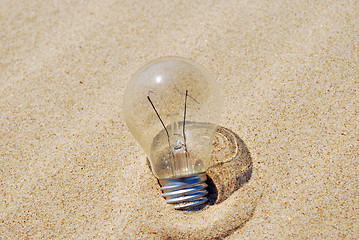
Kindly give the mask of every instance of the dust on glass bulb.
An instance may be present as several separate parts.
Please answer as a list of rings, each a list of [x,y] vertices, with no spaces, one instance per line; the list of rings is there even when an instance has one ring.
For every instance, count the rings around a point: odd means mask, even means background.
[[[219,120],[222,107],[222,99],[221,92],[216,82],[209,72],[202,66],[187,59],[178,57],[164,57],[148,63],[135,73],[125,90],[124,103],[125,120],[131,133],[141,146],[147,155],[154,175],[158,178],[162,187],[163,195],[168,203],[173,203],[176,209],[188,208],[203,203],[207,200],[206,195],[206,171],[210,165],[210,157],[213,137]]]

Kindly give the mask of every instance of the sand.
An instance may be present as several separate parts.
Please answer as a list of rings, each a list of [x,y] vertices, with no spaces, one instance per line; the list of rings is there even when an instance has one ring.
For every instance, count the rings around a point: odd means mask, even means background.
[[[358,145],[359,1],[120,1],[21,1],[5,0],[0,3],[0,59],[0,239],[288,239],[359,239],[358,208]],[[139,67],[156,58],[169,55],[186,57],[203,65],[215,75],[225,95],[225,107],[220,125],[234,132],[248,149],[252,173],[245,183],[237,187],[230,186],[231,179],[225,180],[224,170],[218,166],[212,169],[212,174],[219,173],[224,185],[224,199],[197,212],[182,212],[173,210],[163,199],[157,182],[146,164],[146,156],[132,137],[124,123],[122,104],[124,89],[131,76]],[[229,178],[235,178],[234,173],[228,174]]]

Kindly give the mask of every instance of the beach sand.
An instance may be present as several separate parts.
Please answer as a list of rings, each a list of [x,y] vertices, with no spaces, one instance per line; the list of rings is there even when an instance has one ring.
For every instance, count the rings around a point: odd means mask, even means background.
[[[0,239],[298,239],[359,239],[358,208],[358,147],[359,5],[356,1],[174,1],[20,1],[5,0],[1,2],[0,11],[1,34],[0,67]],[[218,166],[210,169],[215,184],[224,186],[223,200],[198,211],[186,212],[173,210],[163,199],[157,181],[146,164],[146,156],[129,132],[124,122],[122,103],[124,88],[134,72],[144,64],[161,56],[183,56],[201,64],[213,73],[224,92],[225,106],[220,125],[234,132],[250,152],[243,152],[251,166],[251,177],[239,186],[232,186],[236,173]]]

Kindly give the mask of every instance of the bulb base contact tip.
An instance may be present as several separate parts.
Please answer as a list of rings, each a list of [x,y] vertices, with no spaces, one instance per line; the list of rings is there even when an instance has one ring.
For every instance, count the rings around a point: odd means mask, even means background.
[[[208,193],[206,189],[207,185],[205,182],[207,179],[206,173],[198,173],[200,174],[191,175],[177,178],[159,179],[163,196],[168,204],[173,204],[173,208],[179,210],[188,210],[196,206],[206,203],[208,200],[206,196]]]

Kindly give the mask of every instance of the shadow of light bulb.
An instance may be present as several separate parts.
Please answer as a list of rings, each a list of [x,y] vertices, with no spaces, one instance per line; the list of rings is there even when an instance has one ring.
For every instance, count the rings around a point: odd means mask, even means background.
[[[202,66],[187,59],[176,57],[164,57],[149,63],[136,72],[126,87],[124,99],[124,113],[127,126],[147,155],[154,175],[158,178],[167,203],[172,204],[175,209],[187,209],[205,203],[207,199],[206,171],[211,166],[211,158],[212,142],[219,120],[222,109],[223,98],[216,82],[209,72]]]

